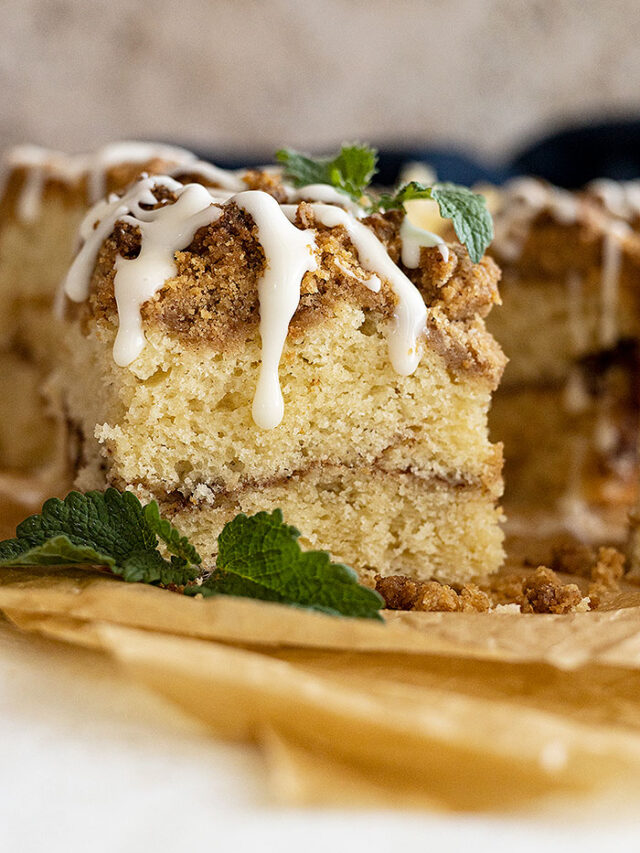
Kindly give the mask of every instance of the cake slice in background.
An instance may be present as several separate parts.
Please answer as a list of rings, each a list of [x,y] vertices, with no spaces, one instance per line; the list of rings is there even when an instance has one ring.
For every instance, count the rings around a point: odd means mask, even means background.
[[[496,236],[491,252],[503,269],[503,306],[490,317],[489,326],[510,359],[490,416],[492,434],[505,443],[505,505],[511,534],[537,538],[565,531],[583,541],[625,541],[628,510],[636,500],[638,473],[638,337],[640,333],[640,239],[629,223],[612,214],[590,191],[571,193],[532,179],[517,179],[493,195]]]
[[[59,344],[57,329],[51,313],[54,296],[71,262],[76,248],[78,226],[89,207],[110,192],[123,189],[143,172],[152,174],[160,171],[194,169],[210,182],[241,187],[240,177],[199,162],[194,154],[184,149],[149,142],[117,142],[89,154],[67,155],[33,146],[21,146],[7,152],[3,161],[4,177],[0,194],[0,383],[0,469],[32,472],[51,462],[57,445],[57,426],[44,405],[41,390],[42,381],[51,367],[52,356]]]
[[[301,529],[305,546],[326,549],[370,580],[376,572],[461,582],[497,570],[503,560],[500,499],[502,448],[489,442],[486,415],[505,362],[502,351],[485,328],[483,319],[497,300],[498,267],[487,257],[475,265],[460,244],[421,245],[401,236],[403,213],[365,215],[329,186],[291,191],[269,173],[253,180],[266,188],[233,195],[163,177],[138,181],[121,199],[96,206],[82,225],[84,244],[67,277],[64,340],[58,383],[79,488],[127,487],[144,499],[154,498],[210,562],[221,527],[238,513],[282,508],[286,521]],[[403,247],[411,254],[411,267],[400,264]]]

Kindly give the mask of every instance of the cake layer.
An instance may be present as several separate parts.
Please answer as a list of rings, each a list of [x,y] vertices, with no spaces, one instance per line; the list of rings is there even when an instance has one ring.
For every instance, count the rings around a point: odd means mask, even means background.
[[[364,580],[373,580],[375,573],[462,582],[497,571],[503,560],[503,535],[498,524],[500,513],[491,494],[481,488],[451,485],[436,479],[426,479],[407,472],[384,471],[369,467],[349,468],[337,465],[316,469],[260,487],[219,494],[212,502],[160,501],[162,510],[194,543],[209,566],[217,550],[217,536],[223,525],[239,512],[250,514],[263,510],[282,509],[286,521],[301,530],[301,546],[329,551],[333,558],[355,568]]]
[[[148,344],[133,364],[124,369],[113,362],[114,329],[101,326],[84,335],[77,325],[70,325],[65,336],[68,353],[62,378],[68,417],[86,439],[79,453],[79,482],[85,487],[106,477],[112,485],[139,484],[156,495],[178,490],[185,494],[219,491],[289,475],[314,464],[390,463],[427,474],[490,487],[500,481],[501,453],[486,437],[490,392],[486,382],[475,376],[452,376],[442,355],[427,349],[415,374],[403,378],[395,373],[389,361],[383,323],[377,324],[360,309],[343,302],[333,313],[288,339],[278,371],[285,405],[282,423],[270,430],[258,430],[252,419],[252,400],[258,381],[261,357],[260,338],[254,334],[241,346],[222,354],[206,344],[190,345],[156,329],[147,331]]]

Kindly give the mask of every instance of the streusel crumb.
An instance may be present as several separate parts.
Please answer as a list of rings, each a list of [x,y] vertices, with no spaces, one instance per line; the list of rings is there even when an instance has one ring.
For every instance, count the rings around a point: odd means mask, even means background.
[[[582,593],[576,584],[562,582],[553,570],[540,565],[533,574],[524,580],[522,587],[521,609],[523,613],[544,613],[563,614],[577,611],[583,600]]]
[[[435,581],[418,581],[402,576],[382,577],[378,575],[375,579],[377,591],[383,596],[387,609],[438,612],[487,612],[491,605],[489,596],[473,583],[464,584],[458,591],[451,586]]]

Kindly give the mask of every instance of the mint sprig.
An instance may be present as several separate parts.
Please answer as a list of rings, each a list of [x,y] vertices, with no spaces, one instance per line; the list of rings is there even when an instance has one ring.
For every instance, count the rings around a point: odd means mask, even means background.
[[[451,220],[458,239],[466,246],[471,260],[475,263],[479,262],[494,236],[492,219],[483,196],[464,187],[451,183],[436,183],[429,186],[413,181],[401,187],[392,194],[381,194],[371,207],[371,210],[388,210],[404,208],[405,202],[422,199],[430,199],[437,202],[441,217]]]
[[[104,493],[93,491],[83,494],[74,490],[63,500],[52,498],[43,505],[41,513],[31,516],[17,526],[15,538],[0,542],[0,566],[102,566],[128,582],[181,586],[187,594],[240,596],[301,606],[334,615],[380,619],[379,609],[385,604],[377,592],[359,585],[355,571],[341,564],[332,563],[328,554],[322,551],[303,552],[298,544],[299,530],[284,523],[281,511],[261,512],[251,517],[241,514],[225,526],[218,538],[219,551],[215,571],[200,585],[188,586],[200,573],[201,558],[192,544],[166,519],[162,518],[155,500],[143,507],[134,494],[109,488]],[[168,560],[159,550],[159,538],[170,556]]]
[[[126,581],[168,585],[188,583],[197,577],[201,560],[196,551],[169,522],[160,518],[157,505],[154,501],[144,507],[134,494],[110,488],[103,493],[94,491],[83,494],[74,490],[63,500],[53,498],[46,501],[41,512],[26,519],[16,528],[16,538],[0,542],[0,565],[8,566],[63,565],[78,564],[92,566],[103,566]],[[165,542],[171,558],[166,560],[158,549],[158,535]]]
[[[330,185],[346,193],[355,201],[359,201],[372,179],[376,171],[377,151],[369,146],[357,144],[344,145],[335,157],[313,158],[291,149],[282,149],[276,152],[276,160],[284,165],[283,174],[297,187],[320,183]]]
[[[392,193],[381,193],[367,208],[367,213],[403,209],[406,202],[421,199],[432,199],[438,203],[440,214],[443,218],[451,220],[457,237],[467,248],[471,260],[475,263],[479,262],[494,236],[492,219],[483,196],[462,186],[451,183],[435,183],[429,186],[412,180]],[[365,145],[343,145],[339,153],[332,158],[313,158],[291,149],[280,149],[275,155],[278,162],[283,163],[283,175],[297,187],[318,183],[327,184],[344,192],[357,202],[361,202],[376,172],[377,150]]]
[[[187,592],[207,596],[227,594],[297,605],[330,614],[375,619],[381,619],[379,611],[385,604],[377,592],[359,584],[356,573],[345,565],[331,562],[329,554],[323,551],[302,551],[298,542],[300,531],[284,522],[281,510],[277,509],[271,513],[261,512],[249,517],[242,513],[225,526],[218,539],[219,549],[215,571],[202,585],[189,588]]]

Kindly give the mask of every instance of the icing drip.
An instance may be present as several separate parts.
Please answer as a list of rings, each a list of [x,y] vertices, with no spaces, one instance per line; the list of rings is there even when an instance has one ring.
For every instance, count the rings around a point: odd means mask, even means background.
[[[162,160],[177,165],[169,172],[170,176],[187,173],[199,177],[224,189],[237,192],[245,188],[242,178],[244,171],[229,171],[197,159],[196,155],[185,149],[158,143],[126,141],[109,144],[90,154],[66,155],[35,146],[19,146],[11,150],[3,162],[4,180],[12,168],[24,168],[27,172],[26,179],[17,201],[16,214],[22,222],[34,222],[40,214],[43,189],[47,180],[54,179],[69,183],[76,182],[86,175],[88,201],[93,205],[106,194],[106,176],[109,169],[122,164],[141,164],[154,160]]]
[[[602,257],[601,284],[600,292],[601,296],[601,308],[599,334],[599,342],[603,348],[611,348],[617,341],[617,322],[619,278],[621,266],[621,239],[624,234],[624,227],[622,223],[613,223],[606,231],[603,242]]]
[[[344,210],[330,205],[315,203],[311,205],[316,220],[326,227],[331,228],[340,226],[344,227],[359,256],[360,263],[364,269],[388,280],[398,300],[388,339],[389,355],[395,371],[401,375],[410,375],[417,369],[421,355],[420,337],[425,333],[427,313],[426,307],[420,293],[410,280],[391,259],[385,247],[371,230]],[[283,208],[290,218],[295,218],[295,208]]]
[[[211,163],[192,159],[172,170],[169,174],[174,177],[186,173],[190,176],[198,177],[219,187],[234,192],[238,192],[245,189],[245,184],[241,177],[246,174],[245,170],[239,170],[235,171],[223,169]]]
[[[154,211],[138,210],[134,216],[124,216],[121,220],[139,227],[142,236],[141,251],[136,259],[117,258],[114,286],[119,316],[119,326],[114,348],[114,359],[119,366],[127,366],[141,353],[145,342],[140,313],[141,306],[150,299],[162,286],[166,280],[176,275],[177,271],[174,259],[175,253],[189,245],[198,229],[217,220],[222,213],[221,209],[212,205],[211,195],[200,184],[188,184],[180,192],[176,202]]]
[[[17,201],[16,213],[20,220],[27,223],[35,222],[40,213],[40,206],[43,187],[48,173],[67,181],[78,177],[79,167],[74,158],[67,158],[63,154],[33,145],[26,145],[13,148],[3,160],[3,185],[9,172],[15,168],[23,168],[26,172],[25,181]]]
[[[573,358],[578,358],[586,352],[588,344],[588,331],[584,322],[583,284],[581,276],[575,270],[568,273],[566,285],[568,324]],[[564,406],[569,413],[576,414],[582,413],[588,408],[589,399],[582,368],[576,363],[571,368],[568,375],[564,391]]]
[[[27,171],[24,184],[17,200],[17,207],[16,212],[19,220],[26,223],[34,223],[40,214],[40,202],[44,183],[45,175],[43,168],[39,167],[31,168]]]
[[[198,229],[215,221],[223,211],[215,206],[208,190],[199,184],[183,185],[166,176],[140,180],[125,196],[100,203],[91,210],[82,223],[80,233],[85,242],[73,263],[65,282],[64,289],[69,298],[79,303],[88,297],[90,278],[101,244],[113,231],[117,222],[126,222],[139,228],[141,235],[141,247],[138,257],[134,259],[117,258],[114,288],[119,317],[119,327],[113,351],[114,359],[119,366],[127,366],[142,352],[145,342],[140,313],[141,306],[159,290],[167,279],[176,275],[174,253],[188,246]],[[152,190],[155,186],[164,186],[178,196],[175,203],[149,210],[143,207],[158,204]]]
[[[587,193],[596,198],[607,212],[616,217],[626,220],[630,220],[640,215],[640,181],[619,182],[607,179],[598,179],[590,183],[587,187]]]
[[[365,215],[365,211],[345,193],[327,184],[310,184],[297,189],[286,187],[288,201],[293,202],[305,201],[329,203],[342,206],[357,218],[361,218]]]
[[[408,216],[405,216],[400,229],[400,236],[402,243],[401,258],[403,263],[407,268],[414,269],[419,267],[421,248],[438,246],[443,259],[447,263],[449,256],[449,250],[443,239],[437,235],[418,227],[411,222]]]
[[[314,252],[316,247],[313,231],[297,229],[286,217],[275,199],[262,191],[245,191],[233,197],[233,201],[243,210],[251,215],[259,231],[259,239],[265,254],[266,266],[258,285],[260,309],[260,332],[262,344],[261,366],[252,408],[254,422],[264,429],[272,429],[281,422],[284,412],[284,404],[278,376],[278,369],[290,322],[299,304],[301,282],[304,274],[317,268]]]

